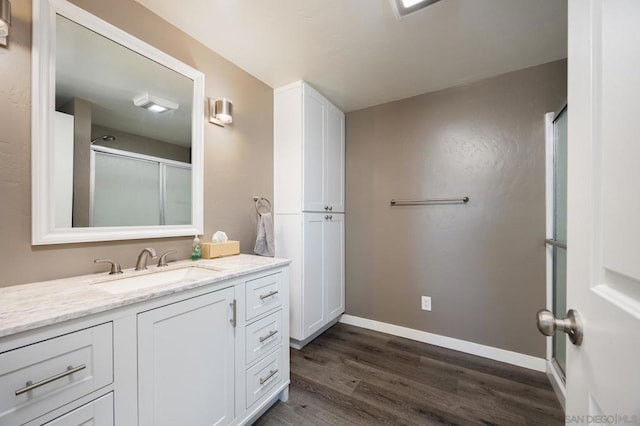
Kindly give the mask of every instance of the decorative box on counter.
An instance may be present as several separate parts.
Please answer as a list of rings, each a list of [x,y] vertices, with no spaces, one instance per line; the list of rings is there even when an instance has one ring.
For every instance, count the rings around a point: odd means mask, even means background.
[[[201,243],[202,254],[202,258],[207,259],[236,255],[240,253],[239,246],[239,241],[228,240],[228,241],[220,243]]]

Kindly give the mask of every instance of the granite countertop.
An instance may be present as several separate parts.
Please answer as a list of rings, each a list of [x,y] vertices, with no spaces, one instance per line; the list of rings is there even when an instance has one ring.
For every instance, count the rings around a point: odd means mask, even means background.
[[[147,271],[137,272],[132,269],[124,270],[124,274],[113,276],[102,273],[0,288],[0,338],[21,332],[121,307],[194,288],[213,284],[252,273],[289,264],[290,260],[241,254],[240,255],[208,260],[202,259],[195,262],[188,260],[173,262],[166,267],[149,266]],[[178,269],[194,266],[215,271],[213,276],[188,278],[153,286],[125,291],[114,292],[105,290],[109,282],[128,277],[142,276],[164,271]]]

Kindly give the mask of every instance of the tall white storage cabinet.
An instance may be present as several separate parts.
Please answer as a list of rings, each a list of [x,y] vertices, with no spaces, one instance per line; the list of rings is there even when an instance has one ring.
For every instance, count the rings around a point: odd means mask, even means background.
[[[344,198],[345,116],[342,112],[307,83],[299,81],[277,89],[274,93],[274,191],[276,256],[291,259],[290,291],[291,295],[290,316],[291,346],[302,347],[336,321],[344,311]]]

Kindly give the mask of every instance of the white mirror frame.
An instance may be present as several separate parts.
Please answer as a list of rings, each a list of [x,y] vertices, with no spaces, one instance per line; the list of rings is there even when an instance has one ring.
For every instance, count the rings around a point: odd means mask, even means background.
[[[184,236],[191,236],[203,233],[203,150],[204,128],[204,74],[93,15],[65,0],[33,0],[32,94],[32,245],[38,245]],[[192,125],[192,225],[137,226],[68,228],[55,228],[54,184],[53,154],[50,144],[54,137],[53,118],[55,106],[56,14],[59,14],[189,78],[194,82]]]

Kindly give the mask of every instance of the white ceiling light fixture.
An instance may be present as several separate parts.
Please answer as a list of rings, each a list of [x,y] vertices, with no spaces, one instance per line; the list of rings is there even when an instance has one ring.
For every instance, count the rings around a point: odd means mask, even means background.
[[[134,98],[133,101],[134,105],[144,108],[157,113],[162,113],[171,110],[176,110],[179,108],[179,104],[171,101],[144,93],[141,95]]]
[[[9,27],[11,23],[11,3],[7,0],[0,0],[0,46],[7,46],[7,38],[9,34]]]
[[[212,123],[222,127],[226,124],[232,123],[233,119],[233,104],[230,100],[226,98],[213,99],[209,98],[209,121]]]
[[[400,18],[407,15],[417,11],[437,2],[441,0],[391,0],[393,7],[394,12],[397,18]]]

